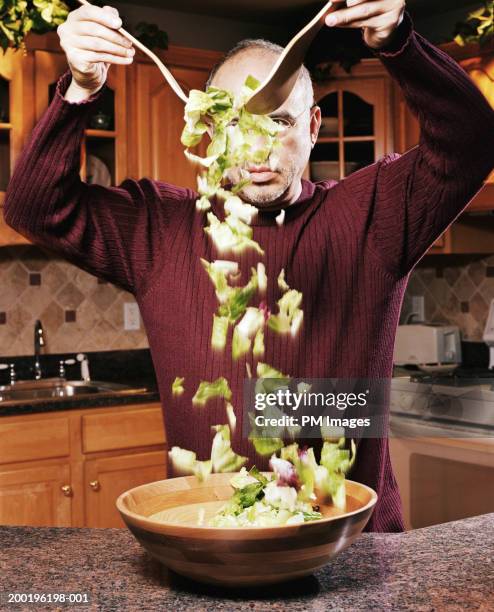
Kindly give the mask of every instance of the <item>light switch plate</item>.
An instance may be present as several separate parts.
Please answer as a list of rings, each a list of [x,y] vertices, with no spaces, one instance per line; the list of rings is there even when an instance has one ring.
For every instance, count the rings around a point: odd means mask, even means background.
[[[124,305],[124,329],[127,331],[134,331],[140,329],[140,314],[138,306],[136,302],[125,302]]]

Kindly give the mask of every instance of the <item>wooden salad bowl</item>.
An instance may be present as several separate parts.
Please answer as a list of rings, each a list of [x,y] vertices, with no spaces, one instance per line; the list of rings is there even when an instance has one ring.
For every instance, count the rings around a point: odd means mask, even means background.
[[[320,506],[324,519],[299,525],[243,528],[215,528],[207,526],[208,521],[234,492],[229,483],[233,474],[214,474],[202,483],[194,476],[163,480],[136,487],[122,494],[117,500],[116,505],[125,523],[142,546],[154,557],[174,572],[201,582],[234,587],[277,583],[308,575],[326,564],[338,553],[354,542],[367,524],[377,500],[377,495],[371,488],[353,481],[346,481],[347,511],[342,513],[331,506]],[[204,521],[199,525],[201,514]]]

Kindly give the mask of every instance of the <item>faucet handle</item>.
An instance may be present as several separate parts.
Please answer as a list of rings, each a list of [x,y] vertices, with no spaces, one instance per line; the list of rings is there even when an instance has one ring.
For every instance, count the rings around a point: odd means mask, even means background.
[[[15,370],[15,364],[13,363],[8,364],[4,363],[5,364],[0,364],[0,370],[10,369],[10,384],[12,385],[16,383],[17,377]]]
[[[80,362],[81,366],[81,379],[85,381],[90,381],[89,362],[87,355],[82,353],[78,353],[76,357],[78,362]]]
[[[59,363],[59,377],[61,378],[65,378],[66,374],[65,365],[74,365],[76,362],[76,360],[72,358],[70,359],[60,360]]]

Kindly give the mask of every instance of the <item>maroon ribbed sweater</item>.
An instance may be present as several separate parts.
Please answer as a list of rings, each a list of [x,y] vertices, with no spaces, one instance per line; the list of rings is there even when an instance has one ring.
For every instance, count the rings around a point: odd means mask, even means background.
[[[494,113],[463,71],[451,59],[413,32],[407,17],[392,45],[379,55],[393,77],[400,83],[410,107],[418,114],[422,130],[421,145],[402,156],[390,156],[340,182],[304,183],[301,198],[287,209],[284,227],[277,227],[274,214],[260,213],[254,224],[254,237],[266,251],[264,259],[271,281],[284,267],[289,285],[303,292],[304,324],[297,338],[275,336],[267,332],[265,362],[296,377],[390,377],[394,339],[409,272],[429,247],[465,207],[494,165]],[[205,216],[195,211],[195,192],[150,179],[128,180],[113,189],[82,183],[79,177],[79,152],[87,115],[93,107],[94,98],[76,105],[62,100],[71,75],[63,76],[55,98],[34,131],[17,164],[6,195],[5,212],[7,223],[36,242],[56,251],[83,268],[131,291],[136,297],[146,327],[160,391],[169,444],[195,450],[201,460],[209,457],[211,443],[210,425],[226,422],[223,402],[212,402],[203,408],[192,407],[191,398],[201,380],[213,380],[222,375],[229,379],[237,412],[241,409],[245,359],[233,364],[230,349],[221,355],[210,348],[212,316],[218,305],[214,289],[199,260],[220,258],[204,231]],[[367,439],[360,442],[357,463],[351,477],[376,489],[380,498],[367,530],[400,531],[402,526],[400,498],[390,464],[387,439]],[[248,455],[259,466],[265,466],[238,429],[232,443],[237,452]],[[245,283],[260,256],[249,251],[238,258]],[[177,375],[185,377],[185,394],[178,399],[171,396],[171,383]],[[266,300],[273,311],[280,296],[275,282],[270,283]],[[214,213],[223,219],[221,206],[213,205]]]

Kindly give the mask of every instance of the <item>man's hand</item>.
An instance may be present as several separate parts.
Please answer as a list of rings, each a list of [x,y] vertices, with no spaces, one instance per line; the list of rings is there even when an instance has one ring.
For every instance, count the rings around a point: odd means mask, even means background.
[[[371,48],[378,49],[390,42],[396,29],[403,20],[405,8],[405,0],[346,0],[347,8],[342,8],[332,13],[326,17],[326,23],[329,27],[362,28],[366,44]],[[335,0],[335,4],[340,4],[343,0]]]
[[[116,31],[122,26],[122,22],[116,9],[106,6],[102,8],[92,5],[85,5],[70,13],[65,23],[59,26],[57,30],[60,40],[60,44],[65,52],[72,75],[72,82],[64,98],[74,102],[83,100],[100,89],[106,81],[108,69],[110,64],[128,65],[132,62],[135,51],[129,41]]]

